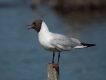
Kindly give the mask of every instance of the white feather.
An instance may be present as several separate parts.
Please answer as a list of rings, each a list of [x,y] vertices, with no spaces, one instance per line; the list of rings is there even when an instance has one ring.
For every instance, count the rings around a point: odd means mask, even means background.
[[[75,46],[77,47],[73,47],[76,48],[86,48],[88,46]]]

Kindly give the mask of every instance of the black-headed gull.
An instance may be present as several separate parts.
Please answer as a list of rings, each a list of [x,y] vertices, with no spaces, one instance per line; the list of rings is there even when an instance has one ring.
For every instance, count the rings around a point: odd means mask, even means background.
[[[39,19],[40,20],[36,20],[30,25],[26,25],[31,27],[27,29],[33,29],[37,31],[38,32],[38,36],[40,44],[44,47],[43,48],[49,51],[53,52],[53,54],[52,63],[54,68],[57,68],[59,64],[60,52],[65,51],[70,51],[71,49],[78,48],[85,48],[93,46],[95,46],[95,44],[90,44],[82,43],[77,39],[65,36],[65,35],[54,33],[50,32],[47,26],[44,21]],[[55,52],[58,52],[58,60],[57,64],[54,64],[54,60]]]

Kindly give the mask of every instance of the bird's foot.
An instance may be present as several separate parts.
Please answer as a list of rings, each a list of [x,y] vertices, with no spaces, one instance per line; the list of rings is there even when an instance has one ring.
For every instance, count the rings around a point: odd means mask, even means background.
[[[48,63],[53,65],[53,68],[58,68],[59,66],[59,64],[51,63]]]
[[[58,68],[60,66],[58,64],[54,64],[53,62],[53,68]]]

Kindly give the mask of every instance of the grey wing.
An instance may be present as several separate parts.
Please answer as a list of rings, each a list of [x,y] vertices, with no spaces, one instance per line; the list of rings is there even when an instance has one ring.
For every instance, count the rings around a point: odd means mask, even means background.
[[[71,47],[66,41],[65,43],[67,44],[64,44],[64,41],[62,40],[57,40],[53,39],[55,40],[51,40],[51,43],[57,50],[62,51],[68,51],[72,48]]]
[[[80,46],[81,44],[81,43],[78,39],[72,38],[71,39],[74,44],[74,46]]]
[[[68,51],[73,47],[73,43],[71,39],[63,35],[57,35],[59,36],[54,36],[56,37],[51,40],[51,43],[57,50],[62,51]]]
[[[77,39],[73,38],[70,38],[66,36],[59,34],[53,34],[54,37],[51,41],[51,43],[57,50],[62,51],[68,51],[72,48],[76,47],[77,46],[81,46],[81,42]]]

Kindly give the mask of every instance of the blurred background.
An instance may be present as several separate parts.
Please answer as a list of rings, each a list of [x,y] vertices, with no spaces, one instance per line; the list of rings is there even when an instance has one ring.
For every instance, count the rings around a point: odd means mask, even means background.
[[[27,24],[31,24],[34,20],[39,19],[41,19],[45,21],[49,28],[52,32],[64,34],[78,39],[83,42],[88,43],[93,43],[97,45],[95,47],[80,49],[74,49],[69,52],[63,52],[61,53],[60,64],[60,79],[63,80],[106,80],[106,27],[106,0],[0,0],[0,80],[47,80],[47,69],[46,64],[52,61],[52,52],[47,51],[43,49],[39,43],[38,38],[37,32],[33,30],[27,30],[28,27],[26,27]],[[57,61],[57,57],[55,57],[55,62]]]

